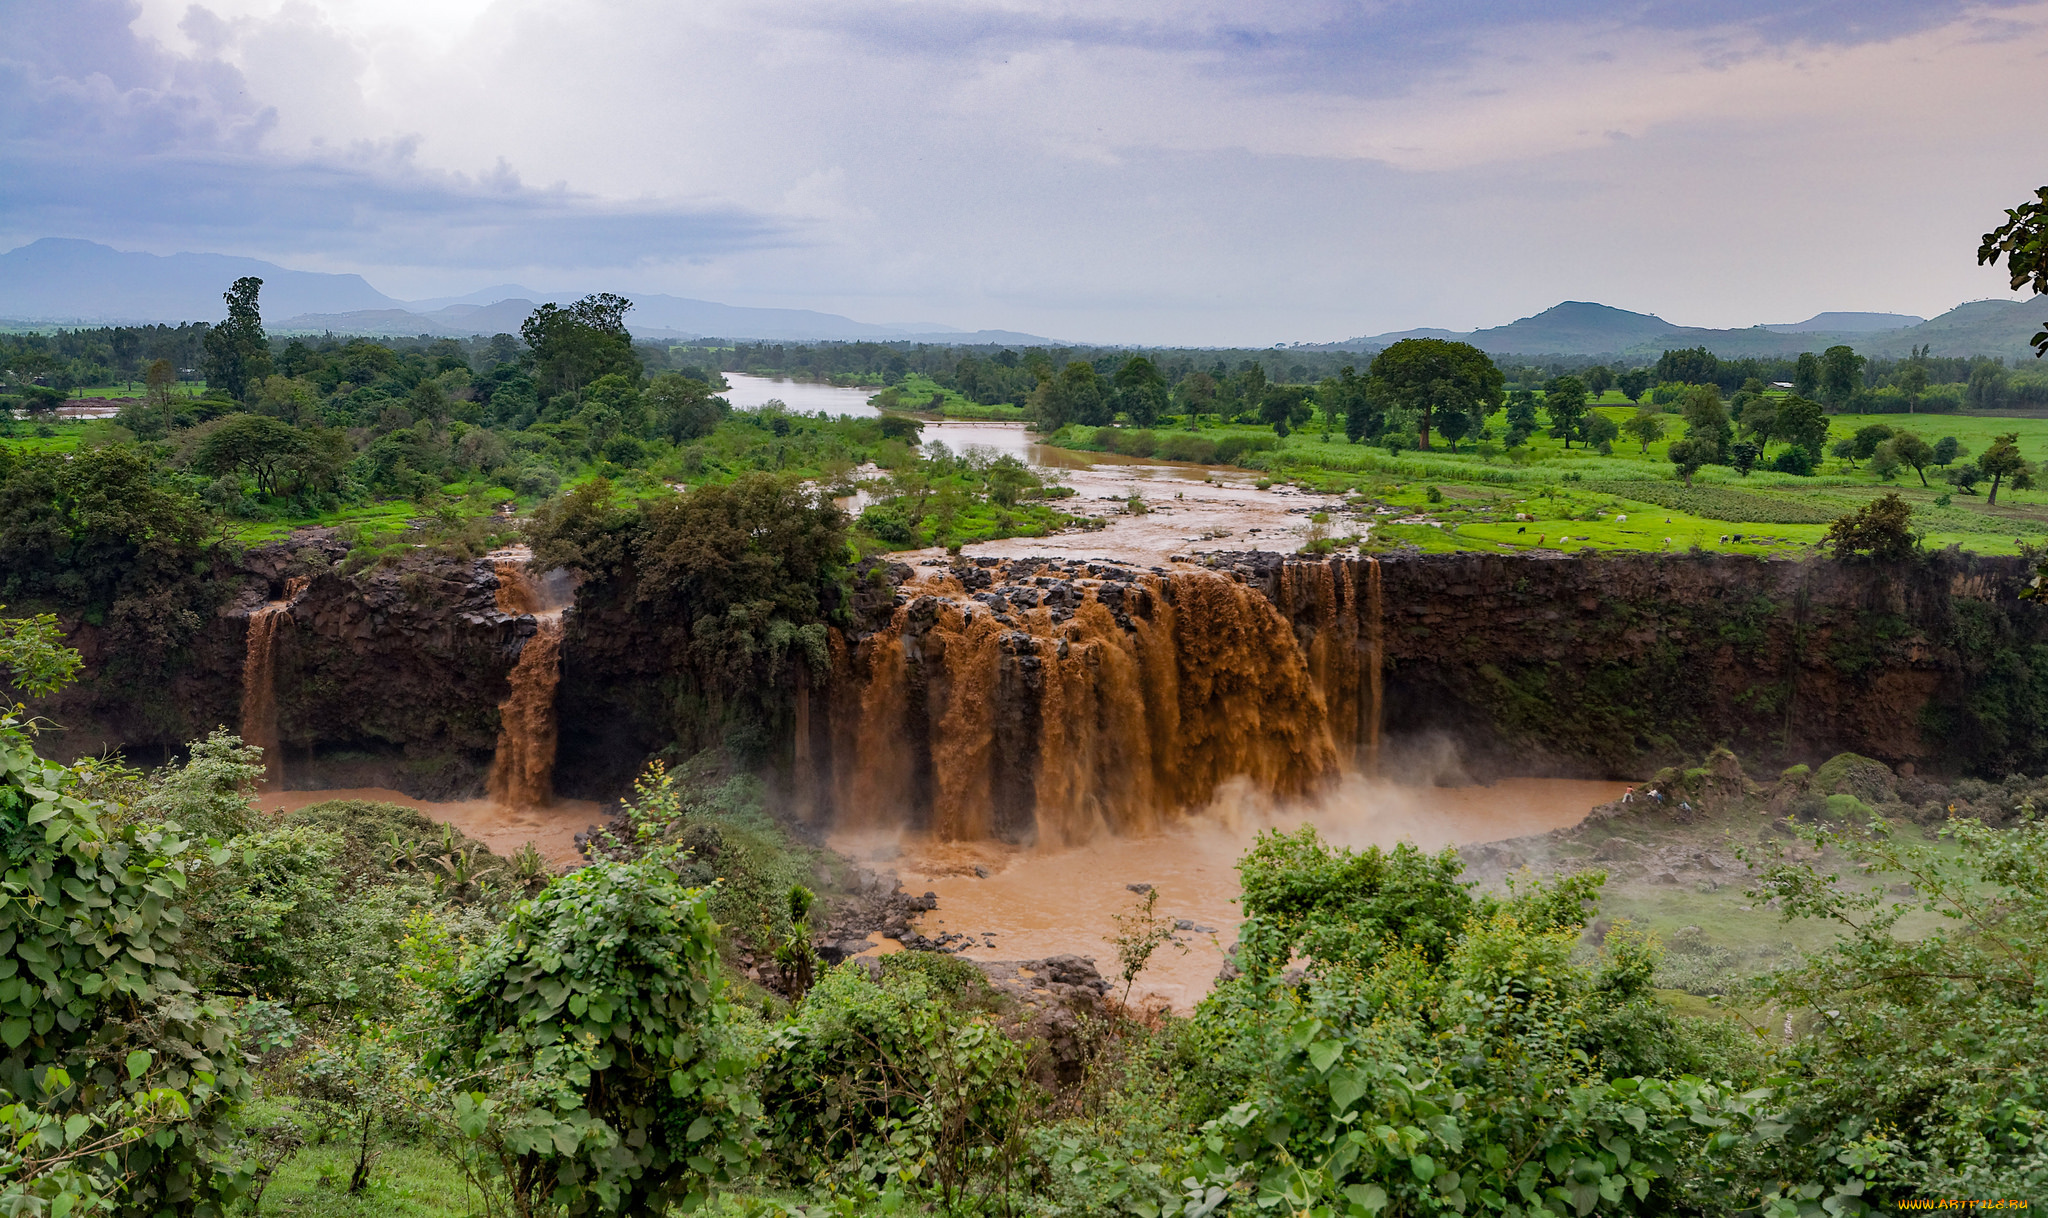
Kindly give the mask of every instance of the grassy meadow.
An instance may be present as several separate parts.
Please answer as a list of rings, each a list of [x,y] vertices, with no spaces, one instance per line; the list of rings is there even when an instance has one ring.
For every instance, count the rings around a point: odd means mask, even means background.
[[[1682,419],[1667,414],[1667,436],[1644,447],[1624,434],[1607,455],[1539,433],[1511,454],[1494,441],[1461,443],[1454,452],[1438,436],[1432,449],[1393,452],[1346,441],[1339,421],[1315,420],[1240,462],[1309,489],[1349,495],[1356,511],[1373,522],[1368,549],[1416,548],[1425,552],[1632,551],[1710,550],[1759,554],[1801,555],[1820,542],[1830,522],[1884,493],[1896,492],[1912,506],[1914,525],[1930,548],[1956,546],[1983,554],[2011,554],[2048,543],[2048,478],[2031,490],[2002,487],[1993,506],[1983,484],[1970,494],[1948,484],[1940,467],[1927,467],[1926,483],[1908,467],[1887,481],[1867,465],[1828,456],[1810,477],[1762,469],[1785,447],[1774,443],[1749,476],[1726,466],[1706,466],[1687,488],[1667,458],[1671,443],[1683,435]],[[1831,416],[1830,443],[1873,423],[1917,432],[1931,444],[1952,435],[1966,460],[1982,453],[1997,435],[2016,432],[2022,454],[2038,466],[2048,461],[2048,418],[1895,414]],[[1063,448],[1132,451],[1132,435],[1106,437],[1091,428],[1069,427],[1049,438]],[[1206,441],[1276,439],[1268,426],[1234,423],[1201,427],[1194,433]],[[1597,409],[1618,424],[1636,411],[1611,391]],[[1496,413],[1487,424],[1495,436],[1506,430],[1505,413]],[[1189,434],[1177,425],[1154,431],[1161,440]],[[1341,519],[1328,526],[1339,537],[1358,531]]]

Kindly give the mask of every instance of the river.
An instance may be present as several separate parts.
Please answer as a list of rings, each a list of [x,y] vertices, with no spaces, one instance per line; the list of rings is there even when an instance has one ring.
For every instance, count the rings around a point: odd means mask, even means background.
[[[969,935],[973,945],[961,954],[975,960],[1021,960],[1070,953],[1093,957],[1106,978],[1117,973],[1114,914],[1129,913],[1141,898],[1128,885],[1151,884],[1159,891],[1157,913],[1205,929],[1181,933],[1185,954],[1171,944],[1158,949],[1132,991],[1131,1002],[1189,1010],[1210,988],[1240,923],[1236,862],[1264,830],[1312,824],[1332,844],[1359,849],[1408,841],[1429,850],[1541,833],[1578,824],[1593,807],[1619,797],[1626,783],[1563,779],[1506,779],[1487,786],[1415,786],[1351,777],[1313,807],[1276,812],[1256,800],[1227,794],[1203,813],[1161,833],[1097,839],[1081,850],[1041,851],[984,843],[930,843],[904,835],[835,835],[834,847],[873,866],[895,868],[908,892],[936,891],[939,908],[922,916],[916,927],[931,937],[947,932]],[[896,950],[898,945],[883,940],[877,952]]]

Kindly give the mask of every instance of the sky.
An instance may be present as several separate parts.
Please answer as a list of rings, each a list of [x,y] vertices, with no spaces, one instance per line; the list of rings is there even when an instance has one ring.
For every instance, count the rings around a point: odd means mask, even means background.
[[[1975,265],[1976,242],[2048,176],[2048,2],[1929,0],[832,0],[0,0],[0,249],[48,236],[82,237],[129,250],[247,254],[301,269],[357,272],[402,299],[458,294],[499,283],[683,295],[733,304],[825,309],[866,321],[1016,329],[1081,341],[1200,345],[1327,341],[1418,326],[1498,326],[1566,299],[1592,300],[1705,327],[1791,321],[1836,308],[1935,315],[1965,300],[2007,296],[2003,274]]]

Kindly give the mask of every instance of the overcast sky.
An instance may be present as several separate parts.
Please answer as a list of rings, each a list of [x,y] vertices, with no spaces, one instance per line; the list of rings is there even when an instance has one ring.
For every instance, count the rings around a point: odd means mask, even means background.
[[[244,253],[307,269],[356,270],[393,296],[455,295],[498,282],[669,292],[738,304],[821,308],[866,320],[1012,328],[1084,340],[1201,344],[1323,341],[1411,326],[1494,326],[1566,299],[1595,300],[1699,326],[1794,321],[1828,308],[1936,314],[1964,300],[2005,294],[2002,275],[1974,265],[1977,238],[2048,176],[2048,4],[1935,0],[1386,0],[1274,3],[1257,0],[764,0],[0,0],[0,249],[45,236],[86,237],[130,250]]]

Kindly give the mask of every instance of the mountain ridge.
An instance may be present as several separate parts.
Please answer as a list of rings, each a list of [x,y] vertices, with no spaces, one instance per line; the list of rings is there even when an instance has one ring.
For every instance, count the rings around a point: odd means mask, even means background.
[[[1506,325],[1459,333],[1433,329],[1401,331],[1315,346],[1371,353],[1409,337],[1435,337],[1467,342],[1495,356],[1644,357],[1677,348],[1703,347],[1724,358],[1788,356],[1842,344],[1867,356],[1896,357],[1925,345],[1934,356],[2033,357],[2027,338],[2040,328],[2048,302],[2040,298],[2024,301],[1990,299],[1967,302],[1932,319],[1885,329],[1812,330],[1803,323],[1724,329],[1679,326],[1656,316],[1583,301],[1568,301]],[[1813,321],[1844,317],[1868,325],[1863,319],[1906,318],[1910,315],[1857,313],[1821,313]]]

